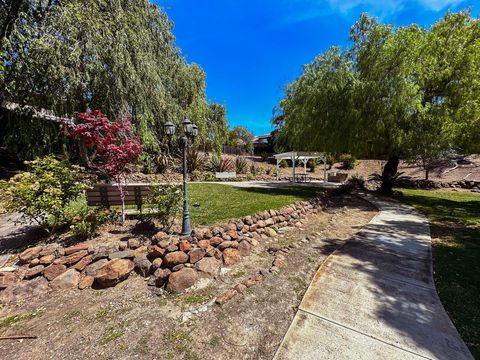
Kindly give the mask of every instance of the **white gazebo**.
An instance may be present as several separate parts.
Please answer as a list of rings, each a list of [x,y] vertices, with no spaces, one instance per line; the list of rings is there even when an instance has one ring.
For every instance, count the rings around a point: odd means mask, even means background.
[[[313,159],[322,158],[324,165],[324,182],[328,181],[327,180],[326,157],[326,153],[318,152],[298,152],[292,151],[294,152],[288,152],[274,155],[276,160],[277,176],[278,181],[279,167],[279,163],[283,160],[292,160],[293,177],[293,181],[295,182],[296,176],[296,169],[295,165],[297,161],[303,162],[304,168],[304,172],[306,175],[306,168],[308,160]]]

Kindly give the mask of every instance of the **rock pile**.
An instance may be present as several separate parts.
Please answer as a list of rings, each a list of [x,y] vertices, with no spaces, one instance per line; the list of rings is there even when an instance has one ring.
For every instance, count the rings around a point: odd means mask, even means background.
[[[140,242],[137,238],[132,238],[117,244],[103,245],[93,245],[86,243],[81,243],[65,248],[58,244],[32,247],[19,254],[17,263],[13,266],[0,269],[0,299],[10,299],[11,295],[21,293],[21,288],[30,289],[35,283],[42,289],[64,289],[75,288],[84,289],[95,285],[103,287],[114,286],[127,278],[134,270],[143,277],[149,277],[148,284],[167,288],[172,291],[181,292],[192,286],[201,278],[211,278],[218,275],[222,265],[231,266],[240,262],[243,256],[248,256],[252,248],[258,245],[261,240],[276,236],[278,232],[282,232],[302,225],[303,220],[307,214],[318,212],[325,202],[324,198],[319,197],[307,202],[298,202],[278,210],[271,210],[260,212],[255,215],[229,221],[226,225],[207,228],[195,228],[190,236],[182,237],[159,232],[149,241]],[[281,268],[283,259],[280,254],[276,257],[274,266]],[[28,287],[23,283],[31,283]]]

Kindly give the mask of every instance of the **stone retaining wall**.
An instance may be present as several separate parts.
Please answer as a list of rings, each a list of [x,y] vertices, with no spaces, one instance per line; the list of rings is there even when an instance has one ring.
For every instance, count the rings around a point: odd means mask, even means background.
[[[325,204],[327,199],[323,194],[309,201],[298,202],[277,210],[268,210],[240,219],[232,220],[222,226],[204,227],[193,229],[191,236],[183,237],[168,234],[160,231],[149,240],[143,242],[136,238],[107,245],[83,243],[68,247],[54,244],[29,248],[22,252],[13,266],[0,268],[0,302],[14,302],[30,295],[35,295],[48,290],[79,289],[114,286],[127,278],[135,270],[139,275],[149,278],[148,285],[164,287],[171,291],[181,292],[192,286],[201,278],[211,278],[218,275],[222,266],[230,266],[236,264],[264,239],[276,236],[278,231],[285,231],[302,225],[307,214],[313,214],[319,212]]]
[[[430,180],[411,179],[407,180],[399,181],[398,186],[400,187],[422,189],[431,189],[454,188],[467,189],[473,192],[480,192],[480,181],[472,180],[465,180],[450,182],[439,182]]]

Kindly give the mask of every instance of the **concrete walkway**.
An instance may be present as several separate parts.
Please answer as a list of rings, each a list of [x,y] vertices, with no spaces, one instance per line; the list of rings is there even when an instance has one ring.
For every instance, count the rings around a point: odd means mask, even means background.
[[[339,359],[390,359],[427,359],[460,360],[473,358],[445,311],[438,297],[433,280],[430,230],[426,218],[411,208],[391,201],[368,197],[367,199],[379,208],[379,214],[351,241],[331,255],[318,271],[304,297],[297,313],[275,356],[274,360]]]

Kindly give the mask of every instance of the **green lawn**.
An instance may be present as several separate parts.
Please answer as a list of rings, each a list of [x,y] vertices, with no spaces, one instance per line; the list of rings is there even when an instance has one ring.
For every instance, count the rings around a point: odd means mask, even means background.
[[[313,187],[293,187],[278,189],[246,188],[238,188],[233,186],[216,184],[189,184],[188,188],[189,192],[189,199],[190,211],[193,225],[210,225],[218,223],[234,218],[240,218],[247,215],[252,215],[259,211],[271,209],[277,209],[294,202],[304,200],[308,200],[315,196],[321,190]]]
[[[452,320],[476,359],[480,359],[480,195],[463,192],[447,192],[401,189],[398,199],[419,209],[431,220],[432,239],[436,287],[442,301]]]

